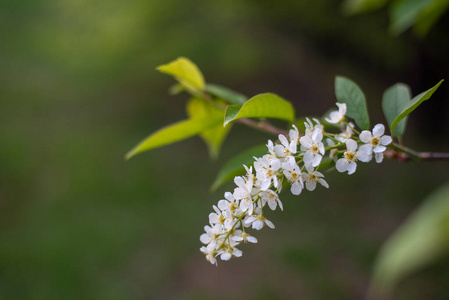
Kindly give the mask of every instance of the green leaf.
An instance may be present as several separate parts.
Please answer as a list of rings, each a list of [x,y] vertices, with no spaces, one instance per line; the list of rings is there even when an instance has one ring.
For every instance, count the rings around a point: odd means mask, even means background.
[[[424,0],[395,0],[390,7],[390,26],[389,30],[394,34],[400,34],[412,26],[418,18],[422,11],[423,11],[434,1]]]
[[[428,100],[441,84],[444,80],[442,80],[430,89],[416,96],[411,100],[409,102],[402,110],[400,113],[393,121],[390,128],[393,133],[395,129],[395,128],[401,120],[411,113],[414,110],[420,105],[423,101]]]
[[[369,115],[368,114],[365,97],[362,91],[356,83],[347,78],[341,76],[337,76],[335,80],[335,92],[338,102],[342,103],[346,103],[347,107],[346,115],[354,120],[359,127],[364,130],[370,129]]]
[[[442,256],[449,254],[449,185],[446,185],[428,197],[415,211],[386,242],[381,249],[375,265],[372,283],[372,290],[375,292],[389,292],[400,280],[424,267],[434,262]]]
[[[260,157],[267,153],[267,149],[266,145],[260,145],[246,150],[235,156],[226,163],[219,172],[211,188],[212,191],[214,191],[220,186],[226,182],[232,179],[236,176],[244,174],[245,172],[243,165],[251,166],[254,161],[253,156]]]
[[[224,113],[221,109],[217,107],[211,102],[201,98],[191,98],[187,104],[187,113],[191,119],[209,117],[211,118],[223,120]],[[214,159],[218,157],[222,144],[232,126],[229,126],[224,128],[221,123],[207,130],[202,132],[200,135],[208,147],[210,156]],[[219,103],[222,105],[224,103]]]
[[[426,35],[431,28],[445,13],[449,7],[449,1],[445,0],[434,0],[433,3],[420,13],[418,17],[413,26],[413,30],[417,35],[422,36]]]
[[[168,93],[173,96],[174,95],[180,94],[180,93],[185,91],[186,90],[185,86],[179,83],[177,83],[173,85],[168,89]]]
[[[389,0],[346,0],[343,4],[343,12],[347,15],[352,15],[357,14],[364,13],[378,9],[385,5],[388,1]]]
[[[128,159],[141,152],[145,151],[166,145],[188,138],[216,126],[222,122],[222,116],[220,117],[209,117],[184,120],[160,129],[146,138],[124,156]]]
[[[230,89],[219,85],[213,84],[206,84],[205,91],[210,94],[216,97],[224,100],[231,104],[239,105],[243,105],[248,99],[246,96]]]
[[[382,106],[384,114],[390,127],[395,118],[401,113],[403,109],[409,103],[411,98],[411,94],[409,86],[405,84],[401,83],[397,83],[390,87],[384,92],[382,100]],[[394,130],[393,135],[397,137],[401,137],[405,130],[408,117],[406,117],[400,121]]]
[[[280,119],[293,122],[295,113],[294,109],[291,103],[274,94],[268,93],[260,94],[253,97],[243,104],[243,106],[229,105],[226,111],[224,126],[235,120],[243,118],[269,118]]]
[[[188,59],[183,57],[179,57],[178,59],[167,64],[156,67],[161,72],[173,76],[183,85],[189,90],[195,92],[199,91],[203,91],[205,87],[205,81],[203,76],[201,72],[197,66],[193,62]]]

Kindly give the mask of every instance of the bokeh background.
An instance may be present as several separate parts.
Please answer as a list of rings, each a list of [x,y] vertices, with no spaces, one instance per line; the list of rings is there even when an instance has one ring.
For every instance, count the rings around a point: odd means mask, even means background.
[[[446,182],[448,163],[403,163],[387,161],[381,165],[361,165],[355,175],[328,173],[327,179],[331,187],[297,197],[283,193],[284,212],[271,212],[269,217],[276,225],[277,229],[258,232],[259,245],[243,245],[244,257],[216,266],[210,265],[199,251],[199,239],[211,208],[233,185],[229,184],[212,193],[209,189],[215,175],[226,160],[253,145],[264,143],[271,136],[237,125],[230,134],[217,161],[210,160],[205,146],[198,137],[139,155],[129,161],[123,159],[124,154],[143,138],[160,127],[185,118],[186,95],[169,96],[167,92],[174,80],[155,71],[155,67],[183,55],[196,62],[209,82],[223,84],[250,96],[263,92],[274,92],[293,102],[299,116],[320,116],[336,103],[332,85],[335,75],[344,75],[356,80],[366,93],[372,121],[385,123],[380,104],[383,90],[399,81],[409,84],[415,96],[449,75],[449,16],[445,15],[423,39],[408,32],[396,37],[388,34],[388,17],[385,9],[354,17],[343,17],[339,0],[268,1],[240,0],[215,1],[135,0],[124,1],[40,0],[4,0],[0,6],[0,299],[284,299],[362,299],[366,294],[375,258],[382,244],[431,191]],[[431,99],[411,115],[404,143],[418,150],[449,152],[449,85],[444,83]],[[394,299],[448,299],[449,263],[446,259],[403,281],[395,292]]]

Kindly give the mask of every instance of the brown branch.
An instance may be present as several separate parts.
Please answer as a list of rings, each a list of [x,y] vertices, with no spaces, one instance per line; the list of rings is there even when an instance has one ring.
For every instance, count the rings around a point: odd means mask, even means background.
[[[282,134],[286,136],[288,136],[288,131],[283,129],[277,128],[267,121],[264,121],[258,122],[251,119],[243,118],[235,121],[236,122],[240,123],[259,130],[269,133],[277,135]]]
[[[418,152],[395,143],[392,143],[389,147],[384,153],[384,156],[391,159],[395,159],[401,162],[416,161],[449,161],[449,153]],[[245,118],[234,121],[268,133],[277,135],[282,134],[288,137],[288,131],[283,129],[278,128],[274,126],[268,121],[263,121],[259,122],[248,118]]]
[[[416,161],[449,161],[449,153],[444,153],[422,152],[416,152],[410,149],[407,149],[407,152],[403,152],[399,149],[397,149],[393,143],[392,148],[394,149],[389,149],[384,152],[384,156],[391,159],[395,159],[401,162]]]

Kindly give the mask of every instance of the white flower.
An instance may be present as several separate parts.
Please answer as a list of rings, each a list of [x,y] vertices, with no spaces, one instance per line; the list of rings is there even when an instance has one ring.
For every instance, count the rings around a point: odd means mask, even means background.
[[[359,137],[361,141],[365,144],[360,147],[358,151],[365,153],[368,158],[366,162],[371,160],[373,152],[375,155],[376,162],[380,163],[383,159],[383,153],[386,149],[385,145],[386,146],[392,142],[392,138],[390,136],[384,135],[385,129],[384,125],[378,124],[374,126],[372,133],[366,130],[361,133]]]
[[[237,257],[241,257],[242,255],[242,251],[233,246],[229,245],[227,245],[227,247],[218,251],[218,255],[219,253],[220,255],[221,260],[227,261],[228,260],[233,256]]]
[[[294,125],[292,125],[293,129],[290,129],[289,132],[289,137],[291,142],[295,142],[297,146],[299,143],[299,132],[298,128]]]
[[[303,172],[301,175],[306,187],[308,191],[313,191],[316,187],[317,182],[321,184],[323,186],[327,188],[329,188],[329,186],[325,180],[323,179],[324,175],[318,171],[314,171],[314,168],[308,167],[310,168],[306,168],[308,172]]]
[[[356,152],[357,148],[357,142],[351,139],[349,139],[346,143],[347,149],[344,153],[343,158],[340,158],[336,163],[336,168],[339,172],[343,172],[348,171],[349,175],[354,173],[356,169],[357,165],[356,163],[357,159],[361,159],[361,160],[365,158],[365,154],[361,152],[360,151]]]
[[[207,248],[210,249],[215,249],[220,236],[225,232],[220,224],[217,224],[212,227],[211,227],[207,225],[203,228],[206,232],[207,233],[203,233],[200,237],[200,241],[204,244],[208,244]]]
[[[245,220],[246,225],[247,225],[251,224],[253,229],[259,230],[263,228],[265,224],[269,227],[273,229],[275,228],[274,224],[263,216],[261,213],[260,207],[255,210],[256,211],[256,215],[251,216]]]
[[[301,172],[298,165],[296,163],[292,164],[285,164],[284,166],[284,170],[283,172],[285,176],[289,181],[292,185],[291,186],[291,190],[292,194],[296,195],[300,194],[303,188],[303,180],[301,176]]]
[[[257,238],[256,238],[252,236],[247,233],[240,230],[235,230],[234,234],[232,237],[233,240],[237,242],[245,242],[256,243],[258,242]]]
[[[281,134],[279,136],[279,141],[281,142],[280,146],[279,144],[275,146],[274,147],[275,154],[279,157],[285,158],[291,156],[295,154],[297,150],[297,138],[296,140],[292,140],[289,142],[285,136]]]
[[[272,141],[270,140],[269,139],[267,145],[268,151],[269,153],[263,156],[267,158],[267,160],[271,162],[273,160],[277,159],[274,148],[275,147]]]
[[[262,201],[262,205],[268,204],[271,210],[275,210],[278,204],[281,210],[283,210],[283,206],[282,203],[279,198],[278,194],[272,190],[269,189],[265,191],[261,191],[260,196]]]
[[[300,138],[301,147],[301,151],[305,151],[304,158],[304,165],[311,165],[314,167],[318,166],[321,162],[322,156],[325,152],[324,145],[322,142],[323,134],[321,130],[314,130],[311,136],[307,135]]]
[[[328,123],[337,124],[345,121],[346,108],[346,104],[344,103],[336,103],[336,104],[338,107],[338,111],[334,111],[330,113],[329,118],[325,118],[325,119]]]
[[[346,130],[342,133],[336,136],[336,139],[343,143],[347,142],[347,140],[351,139],[351,138],[353,134],[353,129],[355,125],[351,122],[346,126]]]
[[[218,203],[218,208],[223,212],[229,212],[233,215],[236,215],[241,213],[241,210],[240,210],[238,205],[233,196],[232,193],[228,192],[227,191],[224,195],[224,196],[226,200],[220,200]]]
[[[261,184],[260,189],[262,190],[266,190],[270,187],[272,182],[275,188],[279,187],[279,182],[277,177],[278,171],[281,167],[281,163],[279,159],[275,159],[270,162],[269,160],[264,157],[260,158],[256,158],[254,165],[256,172],[256,176],[258,180],[260,180]]]
[[[323,126],[319,121],[318,119],[314,118],[313,119],[316,123],[316,125],[313,125],[313,123],[310,119],[306,117],[306,121],[308,122],[304,122],[305,128],[305,134],[311,136],[312,136],[313,132],[317,130],[319,131],[323,131]]]
[[[217,265],[217,261],[214,255],[214,251],[212,249],[212,251],[207,248],[203,246],[200,249],[200,251],[204,253],[206,255],[206,259],[212,264],[213,264]]]
[[[246,180],[242,177],[238,176],[236,177],[235,177],[234,181],[237,186],[234,190],[233,196],[236,200],[240,201],[240,208],[242,212],[246,211],[250,214],[252,214],[253,210],[252,196],[251,194],[253,186],[252,182],[250,180]]]
[[[209,223],[213,226],[217,224],[224,224],[226,218],[223,214],[218,208],[218,207],[214,205],[213,208],[215,210],[215,214],[214,212],[209,214]]]

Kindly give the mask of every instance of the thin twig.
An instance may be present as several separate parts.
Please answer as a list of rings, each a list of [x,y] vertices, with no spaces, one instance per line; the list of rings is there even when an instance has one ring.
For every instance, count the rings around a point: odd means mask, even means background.
[[[449,153],[418,152],[414,150],[408,148],[395,143],[392,143],[389,147],[389,149],[384,152],[384,156],[391,159],[395,159],[402,162],[413,161],[411,160],[420,161],[449,161]],[[270,122],[266,121],[257,122],[257,121],[250,119],[245,118],[234,121],[268,133],[277,135],[282,134],[288,137],[288,131],[283,129],[278,128],[271,124]]]
[[[443,153],[423,152],[419,152],[397,144],[393,143],[389,146],[392,148],[385,152],[385,156],[391,158],[396,159],[403,162],[414,160],[421,161],[449,161],[449,153]]]
[[[288,136],[288,131],[283,129],[277,128],[267,121],[264,121],[258,122],[251,119],[243,118],[235,121],[236,122],[240,123],[259,130],[269,133],[277,135],[282,134],[286,136]]]

